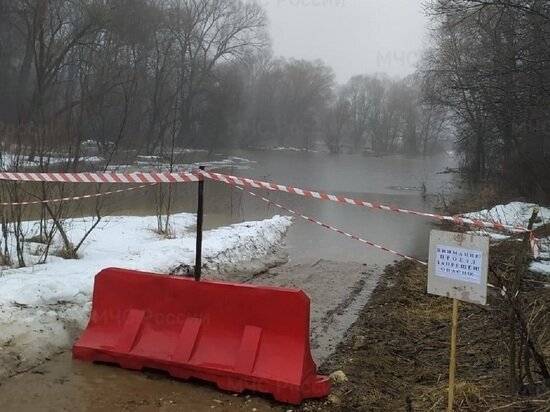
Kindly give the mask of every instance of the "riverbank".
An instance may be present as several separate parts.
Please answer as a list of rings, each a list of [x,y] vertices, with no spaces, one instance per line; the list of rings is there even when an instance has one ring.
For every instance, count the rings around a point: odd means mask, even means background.
[[[349,412],[354,411],[443,411],[446,405],[451,305],[450,300],[426,294],[426,272],[423,267],[407,262],[401,262],[387,267],[365,306],[359,310],[359,318],[342,336],[343,340],[321,365],[321,372],[327,374],[341,370],[348,381],[334,385],[332,394],[326,399],[305,402],[300,408],[277,404],[270,396],[253,393],[236,395],[218,390],[211,384],[195,381],[181,382],[151,371],[134,372],[111,366],[89,364],[71,360],[70,352],[60,355],[38,367],[0,383],[0,398],[6,411],[33,412],[39,403],[47,411],[70,410],[77,411],[101,411],[106,409],[128,411],[209,411]],[[456,411],[548,412],[550,393],[541,390],[526,396],[509,396],[507,385],[507,315],[502,309],[502,296],[494,290],[489,297],[489,305],[485,307],[461,303],[458,346]],[[262,275],[264,283],[270,276],[274,281],[286,282],[293,278],[300,283],[317,271],[331,277],[345,272],[358,278],[366,275],[364,266],[321,261],[307,268],[303,265],[278,267]],[[314,353],[324,330],[333,328],[334,324],[326,321],[338,311],[330,310],[324,316],[320,313],[314,313],[312,330]],[[528,298],[548,298],[550,289],[543,286],[544,279],[528,272],[526,279],[529,286],[524,292]],[[509,260],[516,250],[516,245],[508,243],[492,248],[492,262]],[[326,298],[326,292],[336,288],[328,286],[313,299],[315,307]],[[346,313],[350,308],[343,306],[341,312]],[[371,288],[376,278],[371,278]]]

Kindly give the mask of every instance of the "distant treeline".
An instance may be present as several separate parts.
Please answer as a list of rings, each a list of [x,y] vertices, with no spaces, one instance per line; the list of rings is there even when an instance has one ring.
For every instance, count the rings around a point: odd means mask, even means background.
[[[371,150],[384,152],[429,153],[436,149],[445,128],[446,113],[438,107],[422,103],[419,77],[414,76],[402,81],[393,81],[383,76],[356,76],[343,86],[337,85],[332,69],[319,61],[285,60],[272,57],[264,10],[253,1],[219,0],[12,0],[0,2],[0,132],[4,144],[21,151],[31,160],[50,152],[62,151],[73,156],[77,167],[82,142],[96,141],[101,152],[108,155],[120,149],[134,149],[143,154],[168,154],[173,146],[214,149],[218,147],[289,146],[311,149],[320,143],[333,152]]]
[[[422,59],[417,73],[399,81],[382,74],[354,76],[345,85],[337,84],[333,70],[320,61],[287,60],[274,57],[266,29],[266,15],[260,4],[253,1],[223,0],[13,0],[0,2],[0,133],[4,150],[17,151],[32,161],[48,153],[64,152],[74,159],[73,168],[77,168],[83,142],[95,144],[107,160],[122,149],[141,154],[170,156],[173,147],[196,148],[293,146],[310,150],[322,146],[335,153],[346,151],[400,152],[430,154],[446,147],[446,141],[454,139],[468,174],[475,182],[495,178],[514,184],[522,193],[548,192],[550,84],[549,4],[541,0],[430,0],[425,7],[432,16],[432,42]]]

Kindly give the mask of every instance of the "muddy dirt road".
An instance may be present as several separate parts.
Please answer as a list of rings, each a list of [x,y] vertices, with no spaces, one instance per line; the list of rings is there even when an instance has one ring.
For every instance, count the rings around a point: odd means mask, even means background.
[[[159,373],[145,372],[129,372],[116,367],[101,365],[92,365],[72,360],[68,347],[66,352],[31,370],[0,382],[0,403],[2,412],[51,411],[194,411],[250,411],[293,410],[276,404],[267,397],[250,394],[238,396],[218,391],[214,386],[195,382],[179,382]],[[296,265],[286,265],[250,279],[250,283],[295,287],[305,290],[312,300],[311,327],[311,341],[314,358],[320,365],[331,354],[368,300],[379,279],[380,269],[359,263],[342,263],[331,261],[320,260]]]
[[[106,365],[97,365],[71,360],[71,354],[67,352],[54,358],[41,366],[3,382],[0,391],[1,410],[7,412],[54,412],[69,411],[73,412],[136,411],[228,411],[269,411],[273,409],[269,400],[247,395],[235,396],[231,394],[218,391],[215,387],[204,383],[188,382],[179,382],[159,373],[145,372],[137,373]]]

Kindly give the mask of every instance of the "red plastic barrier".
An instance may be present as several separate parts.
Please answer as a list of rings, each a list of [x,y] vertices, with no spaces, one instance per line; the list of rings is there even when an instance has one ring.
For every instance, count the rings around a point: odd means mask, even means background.
[[[276,400],[297,405],[307,398],[323,397],[330,393],[330,381],[325,377],[316,375],[316,366],[312,359],[309,344],[309,327],[310,301],[303,291],[206,281],[198,282],[190,279],[111,268],[102,271],[95,278],[91,319],[83,335],[73,347],[73,358],[91,362],[98,361],[118,364],[124,368],[135,370],[150,368],[167,371],[173,377],[187,379],[192,377],[216,383],[220,389],[241,393],[246,389],[273,394]]]

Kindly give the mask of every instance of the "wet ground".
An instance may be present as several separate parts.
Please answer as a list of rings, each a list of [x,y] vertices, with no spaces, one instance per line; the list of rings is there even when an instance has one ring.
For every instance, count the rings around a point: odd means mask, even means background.
[[[235,396],[217,391],[214,387],[202,384],[180,382],[154,374],[129,372],[114,367],[89,365],[74,361],[67,352],[32,370],[0,382],[0,410],[8,412],[29,411],[142,411],[173,410],[188,411],[291,410],[274,404],[269,398],[253,396]],[[298,219],[288,233],[287,241],[290,263],[256,277],[250,282],[271,285],[297,287],[305,290],[312,300],[311,342],[314,358],[320,365],[327,359],[366,303],[379,278],[381,268],[396,258]],[[425,196],[416,189],[425,186],[428,194],[440,193],[449,182],[449,176],[437,174],[451,164],[448,156],[424,159],[395,156],[384,158],[366,158],[360,155],[338,156],[310,153],[258,152],[223,153],[255,160],[247,169],[228,169],[223,172],[300,187],[326,191],[335,194],[418,210],[430,210]],[[410,255],[425,257],[431,222],[421,219],[291,196],[272,192],[266,197],[352,233]],[[214,227],[244,220],[262,219],[281,212],[221,183],[206,182],[205,227]],[[155,188],[107,199],[102,214],[155,214]],[[192,185],[175,186],[174,211],[193,211],[196,200],[196,187]],[[83,213],[96,203],[83,202],[71,214]],[[203,158],[193,158],[190,162],[202,162]]]
[[[244,410],[248,411],[290,410],[274,403],[269,397],[262,397],[257,394],[238,396],[218,391],[212,385],[176,381],[162,374],[145,372],[129,372],[113,366],[93,365],[71,359],[71,354],[67,351],[36,368],[0,382],[0,398],[1,410],[6,412],[33,411],[157,411],[235,411]],[[359,263],[343,263],[321,260],[295,265],[286,265],[255,277],[248,282],[260,284],[302,288],[310,297],[312,306],[311,317],[311,345],[313,355],[318,364],[322,364],[333,351],[368,300],[379,279],[380,269]]]
[[[69,352],[53,357],[55,358],[41,366],[3,382],[0,388],[1,410],[5,412],[59,412],[63,411],[78,412],[129,411],[190,411],[268,411],[273,410],[270,400],[248,395],[234,396],[229,393],[220,392],[216,388],[205,383],[177,381],[157,372],[130,372],[114,366],[90,364],[72,360]]]

